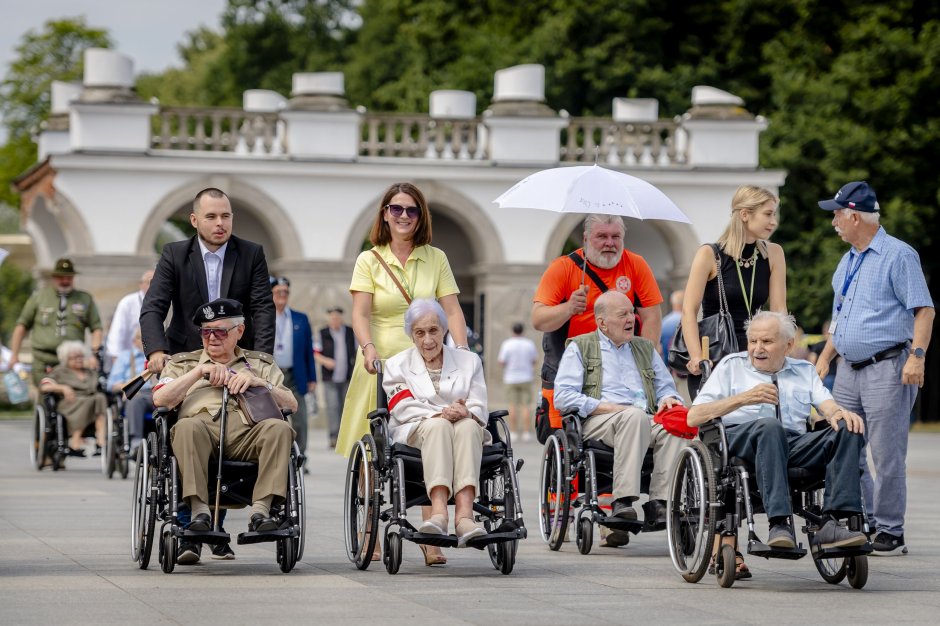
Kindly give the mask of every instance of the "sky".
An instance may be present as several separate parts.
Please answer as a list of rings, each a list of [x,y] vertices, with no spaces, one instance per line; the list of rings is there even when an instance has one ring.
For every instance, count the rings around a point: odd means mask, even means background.
[[[202,25],[218,28],[220,14],[226,5],[225,0],[0,0],[0,68],[5,76],[10,62],[15,56],[15,47],[28,30],[40,30],[47,20],[83,16],[89,26],[108,29],[118,51],[131,57],[134,61],[135,72],[158,72],[170,66],[183,64],[177,55],[177,45],[183,41],[185,33]]]

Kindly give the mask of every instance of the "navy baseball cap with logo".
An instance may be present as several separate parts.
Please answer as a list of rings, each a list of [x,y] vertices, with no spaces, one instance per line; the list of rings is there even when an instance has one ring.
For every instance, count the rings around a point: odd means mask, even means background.
[[[864,212],[877,212],[878,208],[876,194],[866,181],[854,181],[843,186],[835,195],[833,199],[819,201],[818,205],[821,209],[832,211],[848,208]]]
[[[243,310],[240,302],[232,299],[216,299],[197,308],[192,319],[193,323],[199,326],[204,323],[216,320],[243,316]]]

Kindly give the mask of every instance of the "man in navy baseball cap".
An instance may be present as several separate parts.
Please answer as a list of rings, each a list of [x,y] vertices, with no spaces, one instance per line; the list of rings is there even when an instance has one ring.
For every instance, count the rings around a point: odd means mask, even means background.
[[[874,191],[866,181],[854,181],[843,186],[835,195],[833,199],[819,201],[818,204],[821,209],[832,211],[848,208],[863,212],[873,213],[879,211],[876,195]]]

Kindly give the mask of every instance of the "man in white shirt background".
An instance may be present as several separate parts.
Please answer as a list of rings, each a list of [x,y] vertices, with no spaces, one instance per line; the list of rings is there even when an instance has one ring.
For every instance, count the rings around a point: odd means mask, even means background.
[[[512,327],[513,337],[507,339],[501,344],[497,360],[503,368],[503,380],[506,398],[509,408],[509,424],[512,438],[521,437],[521,441],[528,442],[531,438],[531,431],[526,419],[527,409],[532,407],[533,399],[532,385],[534,378],[534,368],[538,355],[534,342],[523,336],[524,324],[517,322]]]
[[[134,336],[139,328],[139,317],[142,304],[154,274],[153,269],[145,271],[140,279],[138,290],[123,297],[119,302],[113,315],[106,342],[106,350],[113,363],[121,353],[134,350]]]

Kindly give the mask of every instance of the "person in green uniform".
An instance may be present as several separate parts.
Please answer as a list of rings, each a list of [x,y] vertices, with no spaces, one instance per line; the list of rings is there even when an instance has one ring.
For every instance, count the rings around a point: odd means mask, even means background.
[[[86,329],[91,331],[91,348],[97,355],[102,343],[102,325],[97,307],[90,293],[73,288],[74,277],[77,273],[70,258],[61,258],[56,261],[52,274],[52,284],[34,292],[27,301],[14,328],[11,341],[12,358],[10,364],[11,369],[17,362],[22,343],[27,332],[31,332],[32,364],[33,380],[37,387],[49,368],[58,365],[56,349],[63,341],[72,340],[84,342]]]

